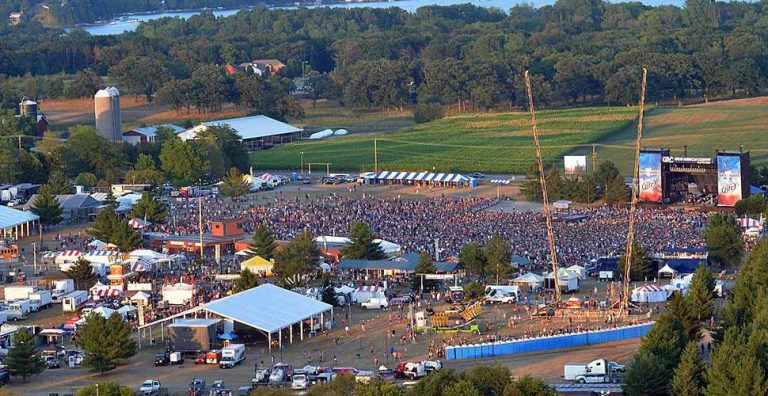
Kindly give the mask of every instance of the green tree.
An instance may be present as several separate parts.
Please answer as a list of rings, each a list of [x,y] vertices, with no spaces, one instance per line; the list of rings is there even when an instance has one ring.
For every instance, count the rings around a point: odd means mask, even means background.
[[[642,339],[640,349],[633,362],[628,366],[624,388],[625,392],[632,395],[664,395],[668,394],[670,383],[674,374],[673,370],[679,363],[682,352],[688,341],[682,324],[676,317],[669,313],[665,313],[660,316],[652,328]]]
[[[134,169],[127,172],[124,178],[125,181],[134,184],[148,184],[157,185],[162,184],[165,180],[163,173],[157,169],[155,161],[151,156],[143,153],[138,155],[137,161]]]
[[[315,108],[318,99],[330,99],[336,97],[337,93],[332,79],[326,72],[321,74],[312,74],[307,77],[304,84],[304,87],[307,92],[309,97],[312,101],[312,107]]]
[[[488,366],[475,366],[464,372],[464,379],[470,382],[478,390],[481,395],[503,395],[505,390],[512,382],[508,368],[499,364]]]
[[[26,378],[31,375],[42,373],[46,367],[43,361],[40,353],[36,348],[33,335],[27,329],[22,327],[12,336],[12,346],[8,352],[6,363],[12,375],[22,377],[22,381],[26,383]]]
[[[97,384],[89,385],[78,390],[75,394],[75,396],[134,396],[135,392],[130,388],[115,382],[100,382]]]
[[[332,305],[337,305],[337,300],[334,288],[331,284],[330,279],[330,272],[323,272],[322,277],[322,289],[321,300],[326,303]]]
[[[222,180],[222,183],[220,188],[222,193],[231,197],[238,197],[247,194],[250,190],[250,184],[243,178],[243,174],[236,168],[232,167]]]
[[[73,186],[67,178],[63,171],[57,170],[51,172],[48,184],[52,190],[52,194],[58,195],[71,194],[73,191]]]
[[[101,81],[93,70],[89,69],[85,69],[76,73],[72,81],[66,91],[66,95],[71,98],[91,98],[98,90],[102,85]]]
[[[204,170],[209,168],[209,164],[206,153],[199,144],[193,141],[183,141],[179,139],[167,141],[163,144],[160,155],[161,167],[166,174],[175,186],[180,186],[191,185],[198,182],[204,175]]]
[[[129,358],[136,354],[136,344],[131,335],[131,327],[123,321],[119,313],[114,313],[107,319],[100,315],[91,313],[87,317],[84,325],[78,329],[77,345],[83,348],[85,354],[82,365],[102,374],[115,368],[125,359]]]
[[[380,243],[374,242],[375,236],[371,230],[369,225],[363,222],[356,222],[350,226],[350,244],[341,249],[341,253],[344,258],[355,259],[380,260],[386,257]]]
[[[629,201],[630,191],[623,179],[623,178],[619,176],[612,179],[607,182],[609,183],[605,185],[605,195],[604,193],[605,202],[609,204],[624,202]]]
[[[424,377],[412,388],[405,394],[409,396],[442,396],[457,383],[461,380],[461,376],[452,369],[443,369],[428,376]]]
[[[63,219],[62,215],[63,211],[58,200],[49,185],[45,184],[39,189],[34,201],[33,202],[33,207],[29,210],[40,217],[40,222],[45,225],[54,225],[60,223]]]
[[[238,293],[258,286],[258,279],[256,275],[247,268],[240,271],[240,276],[235,283],[233,290],[234,293]]]
[[[713,261],[724,267],[734,267],[738,265],[741,259],[744,249],[744,245],[738,225],[733,217],[727,214],[721,213],[716,213],[710,219],[704,234],[704,238],[706,242],[709,253],[709,258]]]
[[[747,198],[740,200],[735,204],[736,214],[739,216],[758,216],[764,213],[766,209],[766,205],[765,198],[763,194],[754,194]]]
[[[509,243],[497,234],[492,237],[485,246],[484,250],[487,257],[487,268],[488,272],[495,280],[497,285],[502,280],[506,279],[511,270],[511,256]]]
[[[712,317],[714,312],[714,292],[715,282],[711,272],[707,267],[701,267],[696,270],[693,278],[688,295],[685,297],[691,308],[692,314],[700,321],[705,321]]]
[[[256,256],[259,256],[265,259],[270,260],[274,258],[275,250],[277,246],[273,235],[269,229],[264,224],[260,224],[254,231],[252,237],[252,241],[249,245],[248,250],[250,251],[249,258]]]
[[[477,281],[472,281],[464,287],[464,291],[468,298],[468,299],[473,300],[479,298],[485,294],[485,287]]]
[[[682,296],[682,294],[677,292],[672,295],[667,305],[668,312],[676,318],[681,324],[688,341],[698,341],[701,337],[701,326],[700,321],[693,310],[691,305],[688,299]]]
[[[165,223],[167,215],[166,210],[166,206],[161,202],[155,199],[155,197],[148,192],[144,192],[139,200],[135,202],[132,207],[131,214],[132,217],[146,220],[154,224],[161,224]]]
[[[425,251],[420,251],[419,256],[415,272],[418,274],[432,274],[436,273],[436,267],[429,254]]]
[[[118,81],[122,87],[135,94],[140,94],[144,95],[148,103],[152,103],[154,94],[163,84],[168,78],[168,73],[165,67],[157,60],[146,57],[128,56],[120,61],[117,65],[112,66],[109,71],[110,75]]]
[[[141,246],[142,242],[142,238],[140,234],[130,226],[126,220],[119,220],[116,224],[113,232],[108,242],[116,245],[119,250],[124,251],[131,251]]]
[[[95,284],[97,279],[89,262],[83,258],[81,256],[65,273],[68,277],[72,279],[75,285],[75,290],[88,290]]]
[[[88,234],[95,238],[105,242],[109,242],[117,227],[118,219],[115,210],[111,204],[106,204],[96,216],[94,224],[87,230]]]
[[[92,173],[88,172],[82,172],[77,175],[75,180],[75,184],[90,188],[96,186],[98,180],[96,176]]]
[[[680,363],[674,370],[674,376],[671,385],[671,394],[675,396],[704,396],[704,375],[705,367],[698,354],[698,345],[694,342],[689,342],[684,351]]]
[[[471,242],[462,248],[459,254],[459,258],[461,266],[470,273],[482,276],[485,275],[487,268],[487,259],[481,246],[475,242]]]
[[[461,379],[450,387],[446,389],[444,395],[449,396],[480,396],[482,395],[472,383],[466,380]]]
[[[531,377],[530,375],[526,375],[509,384],[505,389],[503,395],[506,396],[555,396],[559,394],[543,381],[539,379]]]
[[[646,279],[649,276],[650,262],[646,257],[646,253],[644,248],[639,242],[635,241],[633,244],[630,272],[630,278],[634,281],[641,281]],[[626,252],[620,256],[618,264],[622,274],[626,274]]]
[[[320,254],[313,237],[309,231],[304,231],[298,235],[280,251],[275,254],[275,263],[273,271],[279,278],[282,285],[290,288],[304,285],[311,276],[317,272],[318,262],[320,258]]]

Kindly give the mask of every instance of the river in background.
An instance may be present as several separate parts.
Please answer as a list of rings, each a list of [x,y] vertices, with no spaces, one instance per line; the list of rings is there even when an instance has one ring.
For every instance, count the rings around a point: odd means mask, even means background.
[[[478,1],[456,0],[399,0],[395,1],[361,2],[342,3],[318,6],[307,6],[307,8],[327,7],[338,8],[357,8],[362,7],[379,8],[398,7],[410,12],[414,12],[420,7],[432,5],[440,5],[444,6],[460,4],[471,3],[479,6],[499,8],[506,11],[515,5],[523,3],[528,4],[532,3],[536,7],[554,4],[555,0],[534,0],[530,1],[516,0],[484,0]],[[186,19],[202,11],[180,11],[176,12],[141,14],[122,17],[105,24],[89,25],[80,27],[92,35],[112,35],[135,30],[139,23],[166,17],[177,17]],[[683,6],[683,0],[641,0],[644,4],[653,6],[664,5],[670,5]],[[213,14],[218,17],[234,15],[240,10],[212,10]],[[283,7],[289,9],[294,7]]]

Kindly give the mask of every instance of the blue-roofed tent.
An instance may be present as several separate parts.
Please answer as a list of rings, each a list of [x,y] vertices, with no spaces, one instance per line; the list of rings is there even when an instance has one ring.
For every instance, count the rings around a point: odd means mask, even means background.
[[[415,253],[408,253],[390,260],[375,260],[353,259],[342,259],[337,266],[337,269],[344,270],[358,270],[380,272],[384,273],[393,272],[415,273],[418,262],[419,255]],[[448,273],[455,272],[458,267],[458,263],[442,262],[438,262],[434,264],[438,273]]]
[[[702,259],[678,258],[680,259],[669,259],[665,260],[665,265],[668,266],[678,273],[691,273],[695,272],[697,268],[701,267],[706,265],[707,261],[708,260]]]

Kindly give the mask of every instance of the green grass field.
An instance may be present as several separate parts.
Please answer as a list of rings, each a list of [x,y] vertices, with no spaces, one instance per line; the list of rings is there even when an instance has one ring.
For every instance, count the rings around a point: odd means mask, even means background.
[[[754,98],[713,103],[679,108],[675,107],[666,107],[652,109],[646,113],[643,137],[643,147],[656,148],[662,147],[671,149],[672,156],[684,156],[684,146],[688,145],[688,157],[714,157],[716,149],[735,151],[743,143],[745,150],[751,150],[751,163],[759,166],[768,165],[768,98]],[[631,175],[637,126],[634,124],[620,132],[608,135],[598,141],[598,161],[611,160],[617,165],[623,174]],[[584,154],[592,152],[577,148],[571,153]]]
[[[380,170],[429,170],[467,172],[524,173],[534,161],[535,155],[529,114],[521,112],[464,114],[429,123],[409,126],[387,133],[368,134],[316,141],[297,143],[252,153],[253,166],[259,169],[299,169],[302,151],[306,162],[330,162],[333,170],[359,171],[373,169],[374,155],[374,136],[378,142],[378,161]],[[544,159],[548,162],[561,161],[563,155],[579,145],[587,144],[628,128],[634,121],[637,111],[632,108],[614,108],[602,107],[544,111],[537,113]],[[383,132],[388,129],[374,127],[379,121],[371,120],[368,129],[379,129]]]
[[[333,170],[357,171],[373,169],[374,151],[374,137],[378,142],[379,170],[432,170],[458,172],[525,173],[535,157],[529,114],[521,112],[463,114],[424,124],[415,124],[403,113],[358,112],[329,107],[310,112],[305,122],[308,132],[328,127],[336,128],[348,125],[352,136],[297,143],[251,154],[254,167],[261,169],[299,169],[302,151],[306,162],[330,162]],[[673,155],[682,156],[686,144],[689,156],[712,157],[716,149],[738,150],[740,143],[751,152],[752,164],[768,166],[768,98],[754,98],[683,107],[647,107],[644,132],[643,147],[669,147]],[[549,164],[562,164],[563,155],[591,155],[593,143],[597,149],[597,162],[612,160],[626,176],[631,174],[637,126],[637,108],[617,107],[600,107],[541,111],[537,113],[544,160]]]

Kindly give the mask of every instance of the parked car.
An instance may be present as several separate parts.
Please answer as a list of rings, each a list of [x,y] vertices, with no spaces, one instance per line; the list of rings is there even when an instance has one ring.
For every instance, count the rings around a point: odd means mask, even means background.
[[[224,380],[215,380],[211,385],[209,389],[209,396],[231,396],[231,389],[225,385]]]
[[[268,381],[270,385],[278,385],[282,384],[285,380],[286,379],[285,372],[281,369],[273,369],[269,376],[269,380]]]
[[[409,304],[412,300],[412,299],[410,295],[397,295],[389,298],[389,303],[392,305]]]
[[[379,369],[377,377],[382,381],[389,382],[391,382],[395,380],[395,371],[390,369],[388,369],[383,366],[379,368]]]
[[[195,364],[205,364],[206,362],[206,353],[198,353],[195,358]]]
[[[308,382],[307,375],[305,374],[294,374],[292,378],[291,387],[291,389],[298,390],[302,389],[306,389],[308,386]]]
[[[361,304],[363,309],[383,309],[389,307],[389,301],[385,298],[371,298]]]
[[[255,372],[254,376],[251,381],[252,385],[263,384],[268,383],[272,370],[269,368],[262,368],[264,369],[259,369],[255,370]]]
[[[60,368],[61,362],[57,357],[53,356],[46,356],[44,359],[47,368],[50,369],[56,369]]]
[[[486,177],[486,175],[482,173],[478,172],[474,172],[476,173],[471,173],[469,176],[476,179],[481,179]]]
[[[159,393],[161,386],[160,381],[156,380],[145,380],[139,388],[139,392],[145,395],[150,395],[155,393]]]
[[[286,380],[290,380],[293,375],[294,371],[291,365],[285,363],[279,362],[273,365],[273,372],[278,369],[282,370],[286,378]]]

